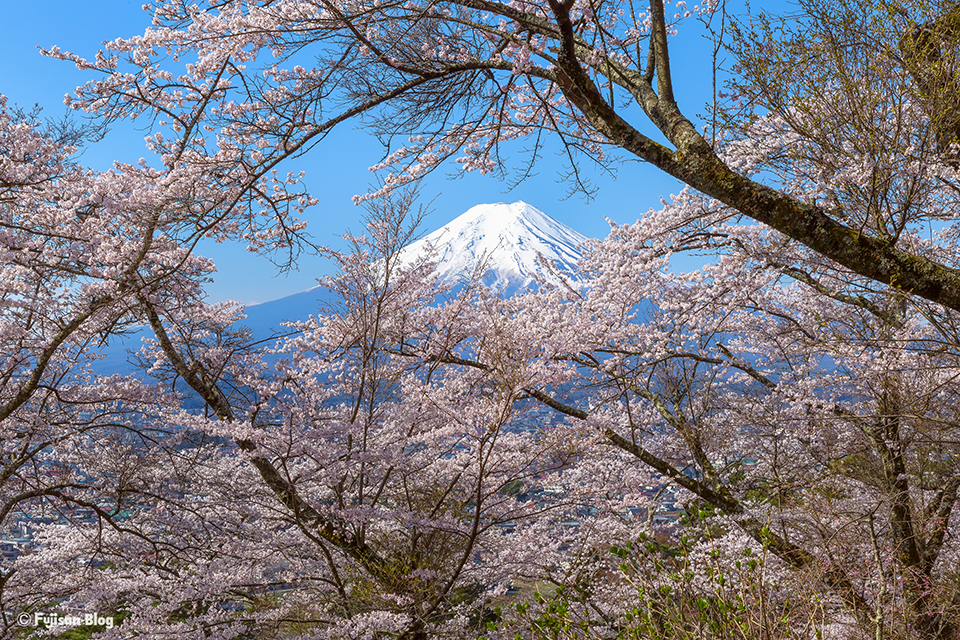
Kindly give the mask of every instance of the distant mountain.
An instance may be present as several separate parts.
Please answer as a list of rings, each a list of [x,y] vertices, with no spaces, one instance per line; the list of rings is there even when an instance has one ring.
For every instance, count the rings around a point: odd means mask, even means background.
[[[400,254],[401,263],[409,264],[432,248],[435,253],[433,259],[438,261],[435,271],[441,281],[454,285],[468,280],[479,266],[483,267],[483,281],[496,291],[508,294],[535,284],[537,276],[556,283],[557,278],[545,270],[538,259],[538,255],[557,265],[561,271],[572,275],[581,256],[579,248],[588,238],[571,228],[553,219],[538,209],[522,201],[511,203],[482,204],[475,206],[436,231],[404,248]]]
[[[572,275],[581,255],[579,247],[588,238],[525,202],[520,201],[512,203],[481,204],[473,207],[436,231],[402,249],[400,253],[401,264],[410,264],[419,258],[427,256],[436,263],[435,272],[441,281],[455,286],[468,281],[479,265],[483,266],[483,282],[502,295],[509,295],[535,285],[537,276],[555,284],[556,277],[544,269],[538,258],[538,254],[557,266],[559,270]],[[280,330],[281,322],[307,319],[310,314],[316,314],[331,298],[326,288],[318,286],[283,298],[246,307],[247,318],[239,323],[249,328],[257,338],[265,338]],[[107,358],[96,364],[96,371],[102,374],[131,372],[132,368],[126,362],[126,349],[139,349],[141,337],[151,334],[145,329],[120,340],[113,340],[102,351]]]
[[[479,265],[483,266],[483,282],[505,296],[535,285],[538,276],[555,283],[557,278],[543,268],[538,255],[555,264],[561,272],[572,274],[581,255],[579,247],[588,238],[525,202],[520,201],[512,203],[482,204],[475,206],[431,234],[401,249],[399,256],[400,264],[411,264],[427,254],[436,262],[435,272],[441,282],[455,285],[467,282]],[[242,321],[258,335],[285,320],[303,319],[317,311],[328,295],[322,287],[314,288],[276,300],[246,307],[247,320]]]

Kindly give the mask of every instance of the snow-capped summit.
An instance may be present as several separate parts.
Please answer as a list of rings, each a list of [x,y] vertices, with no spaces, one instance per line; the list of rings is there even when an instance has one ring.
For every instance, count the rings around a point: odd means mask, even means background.
[[[480,204],[475,206],[436,231],[404,248],[400,253],[401,262],[409,264],[431,249],[435,252],[431,259],[437,261],[436,272],[441,281],[454,284],[468,280],[478,267],[482,267],[483,281],[497,291],[510,292],[533,284],[537,275],[554,280],[538,259],[538,255],[557,265],[561,271],[572,272],[580,256],[579,245],[586,241],[587,237],[548,216],[536,208],[522,201],[511,203]]]

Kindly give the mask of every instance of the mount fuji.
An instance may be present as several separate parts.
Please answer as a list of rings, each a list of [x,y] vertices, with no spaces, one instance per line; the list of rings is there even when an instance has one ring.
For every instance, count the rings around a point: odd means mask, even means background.
[[[536,285],[538,276],[547,282],[558,283],[559,279],[537,259],[540,254],[561,273],[570,275],[575,282],[575,266],[581,255],[579,245],[588,240],[586,236],[555,220],[533,206],[521,201],[512,203],[481,204],[473,207],[438,230],[400,250],[400,264],[412,264],[423,256],[435,263],[435,272],[441,282],[455,286],[467,282],[479,268],[482,281],[501,295],[507,296]],[[317,312],[329,298],[329,292],[320,285],[302,292],[272,301],[245,307],[247,318],[237,323],[249,328],[256,337],[267,337],[280,330],[282,322],[302,320]],[[133,372],[126,362],[127,348],[139,349],[140,337],[151,333],[145,329],[114,341],[101,350],[105,358],[96,365],[97,372],[103,374]]]
[[[468,280],[479,268],[484,283],[502,294],[508,294],[534,285],[538,277],[557,284],[558,278],[544,267],[539,259],[539,255],[557,267],[561,273],[573,274],[581,254],[578,247],[589,238],[551,218],[538,209],[522,201],[511,203],[482,204],[473,207],[440,229],[402,249],[399,256],[401,264],[409,264],[426,252],[435,252],[434,258],[437,262],[435,272],[441,282],[455,284]]]
[[[481,204],[473,207],[439,229],[401,249],[398,257],[400,265],[409,265],[425,256],[435,263],[435,272],[440,282],[456,286],[469,280],[479,268],[482,282],[502,295],[509,295],[534,286],[538,278],[558,284],[559,278],[543,266],[538,256],[555,265],[560,273],[573,275],[581,254],[579,248],[588,238],[529,204],[520,201],[512,203]],[[316,287],[273,301],[246,307],[247,319],[242,322],[257,334],[278,326],[281,321],[303,319],[317,311],[327,292],[322,287]]]

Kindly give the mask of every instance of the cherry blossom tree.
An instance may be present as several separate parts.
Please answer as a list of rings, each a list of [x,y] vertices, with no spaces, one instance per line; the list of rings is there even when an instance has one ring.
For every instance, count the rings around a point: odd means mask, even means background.
[[[189,637],[400,637],[471,636],[494,614],[492,604],[514,581],[556,578],[567,552],[583,536],[559,525],[604,492],[621,494],[619,473],[585,483],[580,479],[589,439],[582,428],[521,426],[537,403],[522,399],[541,371],[513,352],[519,336],[485,337],[501,315],[496,297],[471,287],[441,301],[426,260],[400,271],[396,251],[411,238],[403,219],[411,201],[381,203],[370,220],[367,237],[350,237],[354,252],[335,255],[342,273],[325,284],[336,294],[334,308],[298,325],[292,333],[267,350],[236,325],[237,309],[184,298],[156,296],[139,301],[155,337],[139,355],[163,388],[182,391],[185,400],[154,408],[149,419],[170,432],[157,446],[138,449],[124,491],[129,512],[111,528],[100,521],[48,527],[43,548],[19,561],[22,581],[10,586],[15,593],[124,616],[123,624],[103,631],[105,637],[174,634]],[[534,501],[526,493],[545,475],[556,488]],[[468,355],[492,358],[497,371],[471,366]],[[82,561],[85,569],[65,578],[58,569]],[[462,362],[451,362],[453,344]]]
[[[79,144],[85,142],[82,130],[41,122],[39,116],[8,107],[5,98],[0,98],[0,241],[3,254],[0,317],[3,338],[0,395],[0,424],[4,433],[0,477],[0,522],[6,534],[20,537],[47,524],[62,531],[89,521],[98,523],[93,537],[124,530],[124,514],[142,505],[150,468],[163,465],[174,443],[187,437],[157,418],[163,407],[178,402],[176,390],[149,384],[139,379],[96,375],[96,364],[107,341],[148,320],[153,309],[172,310],[202,297],[202,286],[214,266],[191,250],[206,233],[224,239],[261,234],[264,249],[275,243],[286,250],[300,242],[294,223],[276,229],[251,223],[232,208],[233,190],[196,180],[192,169],[167,170],[117,163],[110,171],[96,172],[80,166],[73,157]],[[61,579],[65,564],[54,573],[37,574],[21,547],[21,555],[6,553],[0,573],[4,633],[17,626],[17,611],[32,611],[50,601],[42,586]]]
[[[723,531],[740,531],[739,545],[761,546],[784,566],[824,587],[870,637],[954,637],[956,578],[951,547],[957,471],[951,467],[955,434],[956,333],[953,312],[919,298],[911,286],[885,286],[850,264],[798,244],[780,230],[741,224],[743,211],[687,190],[664,209],[614,231],[583,265],[594,277],[585,296],[569,300],[568,334],[551,327],[551,337],[569,346],[568,355],[618,410],[574,406],[540,389],[543,402],[584,421],[595,420],[609,442],[696,496],[690,508],[717,510],[727,518]],[[744,33],[735,48],[745,68],[733,88],[766,111],[746,119],[727,112],[729,140],[717,139],[720,159],[746,173],[770,173],[790,197],[823,204],[859,231],[947,265],[954,263],[956,186],[948,124],[931,120],[932,104],[951,95],[942,75],[952,67],[940,57],[937,93],[913,72],[891,72],[904,57],[916,64],[915,40],[932,30],[940,40],[950,37],[950,10],[904,36],[899,24],[854,6],[808,3],[809,20],[793,28],[762,21],[755,39]],[[680,277],[665,270],[672,256],[684,252],[716,256],[718,262]],[[580,316],[597,325],[593,336]],[[920,225],[937,219],[936,231]]]
[[[863,631],[885,635],[916,633],[921,637],[952,637],[956,580],[951,545],[957,479],[954,467],[956,363],[951,335],[932,323],[900,292],[869,293],[870,283],[844,280],[817,256],[794,251],[789,269],[770,267],[771,256],[782,261],[791,251],[768,232],[720,223],[712,229],[736,247],[717,264],[682,276],[665,273],[656,247],[683,243],[664,234],[651,217],[634,226],[619,228],[591,260],[598,274],[587,300],[574,302],[564,317],[577,328],[564,341],[581,349],[565,356],[593,374],[586,379],[604,389],[592,410],[543,397],[569,415],[597,423],[609,442],[685,489],[691,495],[688,512],[721,514],[719,531],[740,533],[735,545],[769,553],[778,566],[811,578],[854,615]],[[606,319],[588,349],[573,336],[586,337],[577,313]],[[860,284],[867,289],[854,296],[848,290]]]
[[[2,245],[2,383],[0,393],[0,423],[4,432],[0,482],[0,522],[6,531],[23,526],[23,518],[68,517],[77,508],[107,511],[101,498],[111,493],[96,452],[106,441],[151,437],[149,430],[135,427],[137,416],[161,397],[133,380],[96,378],[91,369],[98,343],[133,320],[132,305],[146,275],[184,257],[171,255],[168,244],[151,236],[161,228],[153,208],[154,175],[143,167],[131,167],[100,174],[83,169],[70,158],[80,139],[72,129],[44,125],[35,115],[9,108],[5,98],[0,97],[0,233]],[[11,595],[21,577],[18,566],[5,555],[0,582],[5,630],[16,622],[8,615],[25,604]],[[120,465],[109,471],[115,478],[124,475]],[[187,274],[200,265],[181,266]]]
[[[735,27],[732,103],[718,106],[709,136],[679,109],[670,68],[670,34],[719,8],[609,2],[277,2],[154,5],[154,27],[138,37],[113,41],[93,62],[56,50],[48,52],[102,75],[78,91],[71,104],[102,119],[146,118],[162,169],[123,166],[103,176],[84,173],[83,203],[101,178],[111,186],[93,206],[68,208],[66,223],[89,226],[75,247],[66,235],[31,228],[20,241],[63,243],[70,250],[50,268],[70,283],[39,287],[60,310],[43,325],[53,332],[10,373],[13,412],[68,386],[41,383],[55,355],[73,368],[87,343],[134,320],[148,323],[156,339],[142,356],[167,389],[181,391],[202,410],[127,402],[176,434],[141,458],[135,484],[111,481],[109,490],[159,505],[120,522],[101,508],[101,525],[76,527],[22,565],[12,593],[90,603],[132,613],[115,637],[134,632],[204,636],[403,637],[468,634],[498,622],[494,608],[508,582],[542,580],[579,588],[581,612],[606,633],[623,632],[638,595],[606,550],[647,530],[630,510],[646,503],[641,487],[667,483],[683,490],[702,572],[721,556],[729,573],[734,553],[763,552],[786,602],[814,593],[832,620],[848,619],[870,637],[948,638],[956,635],[956,313],[960,308],[956,247],[956,4],[804,2],[804,15],[784,25],[766,17]],[[238,310],[201,302],[198,287],[211,265],[191,252],[201,235],[294,251],[303,228],[293,215],[312,201],[281,168],[312,150],[334,126],[357,116],[382,137],[412,136],[374,168],[386,172],[383,188],[359,199],[377,201],[455,157],[465,170],[502,171],[501,150],[515,139],[532,140],[534,160],[544,135],[559,137],[576,184],[584,157],[606,165],[618,151],[647,161],[691,186],[665,206],[593,246],[583,264],[586,288],[556,289],[502,301],[477,288],[438,301],[425,263],[400,271],[393,260],[406,235],[397,215],[378,215],[330,284],[345,305],[303,324],[268,356],[234,325]],[[91,554],[107,565],[56,583],[43,568]],[[565,418],[536,437],[510,430],[539,406]],[[539,473],[549,473],[557,494],[526,502],[516,490]],[[666,268],[684,251],[713,261],[686,274]],[[132,391],[96,396],[104,408]],[[103,268],[84,251],[105,252]]]

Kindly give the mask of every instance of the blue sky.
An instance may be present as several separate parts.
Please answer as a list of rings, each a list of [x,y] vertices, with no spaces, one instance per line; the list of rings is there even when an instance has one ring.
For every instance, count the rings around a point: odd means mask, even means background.
[[[149,17],[135,0],[32,0],[28,3],[5,0],[0,5],[0,55],[5,62],[0,68],[0,92],[20,106],[41,105],[46,116],[55,117],[64,114],[63,96],[89,78],[89,73],[76,70],[72,65],[40,56],[37,47],[55,46],[91,58],[102,41],[141,33],[149,24]],[[655,169],[637,162],[624,162],[615,179],[599,174],[592,177],[599,190],[590,202],[577,195],[570,198],[556,171],[562,164],[549,155],[540,165],[538,174],[512,189],[490,177],[472,173],[460,179],[448,179],[450,170],[434,173],[421,192],[425,200],[433,199],[432,212],[421,232],[431,232],[477,203],[523,200],[590,237],[604,237],[608,229],[605,216],[620,222],[633,222],[646,210],[660,206],[660,198],[681,189],[678,182]],[[298,167],[307,173],[307,184],[321,203],[307,214],[315,242],[338,247],[337,236],[348,230],[360,231],[362,210],[351,203],[351,196],[365,191],[375,178],[367,168],[379,160],[383,148],[363,131],[348,126],[334,133]],[[316,277],[330,271],[329,263],[317,257],[304,256],[296,272],[281,276],[266,259],[246,252],[243,248],[212,245],[200,250],[214,259],[219,269],[214,282],[207,288],[210,300],[233,299],[251,303],[275,299],[314,286]],[[673,43],[673,68],[682,109],[691,114],[702,112],[709,95],[709,48],[699,34],[683,34]],[[148,154],[143,143],[145,132],[120,124],[102,142],[84,151],[83,162],[97,169],[106,169],[113,160],[133,161]]]

